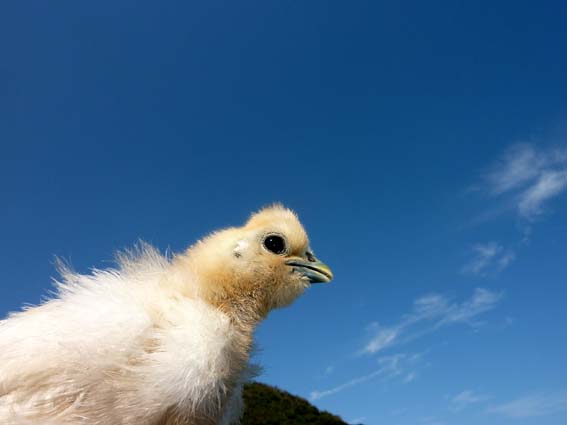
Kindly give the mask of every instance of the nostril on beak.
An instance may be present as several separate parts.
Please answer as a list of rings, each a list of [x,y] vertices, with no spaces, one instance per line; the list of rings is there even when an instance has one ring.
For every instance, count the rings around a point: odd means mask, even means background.
[[[309,262],[315,262],[317,261],[314,255],[310,252],[306,252],[306,257]]]

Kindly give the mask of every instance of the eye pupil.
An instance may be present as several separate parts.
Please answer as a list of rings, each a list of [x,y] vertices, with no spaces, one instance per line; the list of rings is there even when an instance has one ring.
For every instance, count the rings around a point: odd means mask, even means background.
[[[264,246],[271,252],[279,255],[284,253],[286,249],[285,242],[283,238],[279,236],[275,235],[269,235],[264,241]]]

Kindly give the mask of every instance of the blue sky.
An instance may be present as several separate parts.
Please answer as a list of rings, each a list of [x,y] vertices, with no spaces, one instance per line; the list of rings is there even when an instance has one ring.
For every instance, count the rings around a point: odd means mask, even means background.
[[[528,1],[225,2],[192,2],[13,2],[0,5],[0,193],[1,314],[40,300],[50,288],[54,255],[65,257],[80,271],[111,265],[112,253],[143,238],[161,249],[181,250],[212,229],[242,223],[251,211],[278,200],[299,212],[318,255],[335,269],[334,284],[314,288],[291,307],[273,313],[258,331],[259,361],[266,367],[261,380],[303,396],[352,422],[393,425],[510,424],[564,425],[567,421],[567,249],[567,5],[561,1]]]

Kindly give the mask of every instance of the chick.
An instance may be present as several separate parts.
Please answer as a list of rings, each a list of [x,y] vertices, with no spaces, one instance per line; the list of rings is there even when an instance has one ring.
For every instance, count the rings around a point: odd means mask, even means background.
[[[288,305],[313,283],[328,282],[333,278],[330,269],[316,258],[311,250],[306,232],[293,212],[277,204],[255,213],[243,227],[226,229],[212,234],[169,260],[149,245],[143,244],[135,250],[118,255],[118,269],[95,270],[89,275],[79,275],[62,266],[56,297],[40,305],[12,315],[0,323],[0,423],[7,425],[186,425],[206,425],[238,423],[242,408],[242,383],[254,373],[249,363],[255,327],[272,309]]]

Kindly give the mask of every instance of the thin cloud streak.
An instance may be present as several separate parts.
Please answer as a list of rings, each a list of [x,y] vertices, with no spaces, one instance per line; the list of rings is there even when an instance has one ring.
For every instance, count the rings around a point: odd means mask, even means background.
[[[472,246],[473,258],[461,269],[462,273],[476,275],[484,277],[492,273],[497,273],[502,271],[508,267],[515,259],[515,254],[511,249],[506,249],[499,243],[492,241],[485,243],[478,243]]]
[[[393,346],[402,344],[449,325],[456,324],[466,324],[475,327],[477,317],[497,306],[503,297],[502,292],[496,292],[481,288],[476,288],[472,296],[461,303],[455,302],[440,294],[430,294],[419,298],[414,301],[411,313],[404,315],[398,324],[387,327],[383,327],[376,323],[372,323],[368,329],[376,333],[357,354],[375,354]],[[379,368],[365,375],[354,378],[330,389],[311,391],[310,400],[318,400],[378,378],[388,379],[399,375],[402,383],[407,384],[414,381],[417,377],[415,366],[423,354],[397,354],[378,358]],[[426,324],[426,329],[414,329],[421,324]]]
[[[542,155],[536,152],[532,145],[528,144],[517,144],[508,149],[500,160],[491,167],[485,178],[488,182],[490,187],[490,192],[494,195],[498,195],[517,188],[532,179],[536,177],[546,162]]]
[[[567,187],[567,172],[563,171],[546,171],[539,177],[537,181],[522,194],[519,201],[518,208],[520,215],[527,218],[531,218],[542,214],[544,202],[562,193]]]
[[[519,398],[500,405],[488,408],[487,412],[515,418],[524,418],[545,416],[567,411],[567,391],[557,392],[559,393],[534,394]]]
[[[460,303],[451,302],[447,297],[439,294],[432,294],[424,296],[415,300],[412,311],[403,317],[401,321],[394,325],[385,327],[375,324],[375,335],[369,340],[359,354],[375,354],[397,344],[409,341],[448,325],[459,323],[474,324],[473,319],[482,314],[494,308],[502,300],[503,293],[495,292],[481,288],[476,288],[470,299]],[[407,336],[408,330],[425,323],[429,325],[428,329],[415,331]]]
[[[347,382],[337,386],[331,389],[322,391],[315,390],[310,393],[310,400],[316,400],[335,394],[348,388],[353,387],[360,384],[368,381],[384,374],[385,372],[384,368],[380,368],[368,374],[351,380]]]
[[[413,382],[416,378],[417,380],[417,373],[413,371],[409,373],[408,373],[402,382],[407,383]]]
[[[460,411],[470,406],[471,405],[480,403],[489,400],[489,396],[478,394],[471,390],[465,390],[451,398],[451,410],[456,411]]]
[[[311,392],[309,398],[313,401],[338,393],[344,390],[378,378],[381,378],[385,380],[400,376],[407,373],[403,383],[408,383],[414,380],[418,375],[413,371],[407,372],[407,368],[413,368],[422,356],[419,354],[408,355],[403,353],[382,357],[378,359],[379,368],[367,374],[350,380],[344,383],[327,390],[316,390]],[[408,376],[413,376],[409,381]]]

